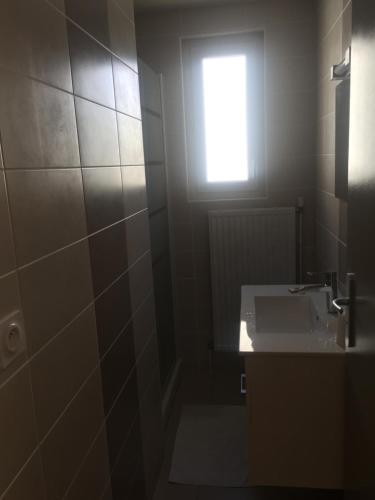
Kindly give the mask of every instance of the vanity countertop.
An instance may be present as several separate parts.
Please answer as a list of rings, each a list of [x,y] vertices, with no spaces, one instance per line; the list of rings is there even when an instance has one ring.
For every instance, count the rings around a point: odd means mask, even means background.
[[[318,289],[314,289],[298,294],[310,297],[319,316],[319,325],[314,332],[305,334],[285,333],[257,333],[255,326],[255,296],[291,296],[288,290],[290,285],[260,285],[258,286],[242,286],[241,293],[241,310],[239,344],[239,352],[244,355],[265,354],[287,354],[320,355],[326,354],[333,355],[342,355],[346,352],[336,342],[335,329],[336,317],[328,313],[326,309],[326,295]]]

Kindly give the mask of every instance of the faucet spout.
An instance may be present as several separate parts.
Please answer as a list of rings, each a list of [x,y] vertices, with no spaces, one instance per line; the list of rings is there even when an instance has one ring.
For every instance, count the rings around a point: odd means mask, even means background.
[[[332,272],[314,273],[308,273],[308,275],[312,276],[316,275],[324,278],[322,283],[314,284],[307,284],[299,286],[289,288],[288,291],[293,294],[294,294],[308,290],[320,288],[325,289],[327,296],[327,311],[330,313],[335,313],[337,312],[335,308],[332,304],[334,300],[338,298],[337,275],[337,271],[330,271]]]

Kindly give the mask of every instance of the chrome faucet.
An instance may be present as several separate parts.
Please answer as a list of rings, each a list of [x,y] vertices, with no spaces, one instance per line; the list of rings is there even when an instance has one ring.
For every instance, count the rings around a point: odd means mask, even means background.
[[[326,289],[326,293],[327,311],[330,313],[336,313],[337,311],[333,305],[333,301],[338,298],[337,271],[331,271],[329,272],[308,272],[307,274],[312,277],[315,276],[320,277],[322,281],[320,283],[310,284],[294,287],[289,288],[289,292],[293,294],[305,291],[307,290],[319,288]]]

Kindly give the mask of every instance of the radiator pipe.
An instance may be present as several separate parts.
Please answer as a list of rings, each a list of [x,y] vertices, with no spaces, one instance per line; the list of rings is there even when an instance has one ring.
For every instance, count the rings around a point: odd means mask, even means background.
[[[298,234],[297,257],[297,283],[302,283],[303,279],[303,221],[304,201],[304,197],[297,197],[297,205],[296,207],[298,230],[297,229]]]

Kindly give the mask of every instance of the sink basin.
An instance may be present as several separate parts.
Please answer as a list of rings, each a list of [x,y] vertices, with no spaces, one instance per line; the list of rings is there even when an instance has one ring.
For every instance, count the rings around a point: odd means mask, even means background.
[[[255,321],[256,333],[273,334],[311,334],[314,330],[319,319],[313,303],[310,297],[306,296],[255,296]]]

